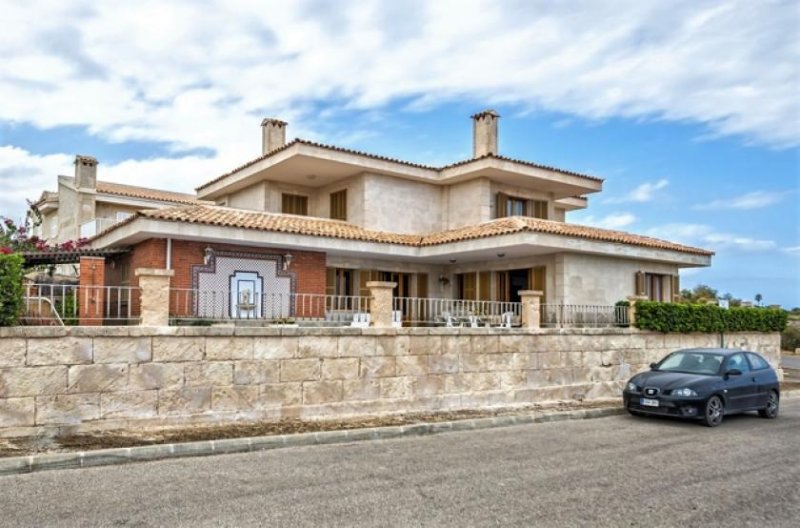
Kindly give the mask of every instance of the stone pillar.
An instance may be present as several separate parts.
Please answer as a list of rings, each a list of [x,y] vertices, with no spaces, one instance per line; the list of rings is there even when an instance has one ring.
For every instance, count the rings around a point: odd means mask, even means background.
[[[84,326],[102,326],[105,313],[106,290],[105,285],[105,259],[101,257],[80,257],[79,276],[80,285],[77,294],[79,325]],[[65,302],[65,306],[69,303]]]
[[[646,296],[638,296],[637,295],[626,297],[629,302],[628,313],[628,323],[630,328],[634,328],[636,319],[636,311],[635,306],[638,301],[646,301],[650,299]]]
[[[285,137],[287,123],[278,119],[270,118],[266,118],[261,122],[262,130],[262,154],[265,155],[272,151],[284,146],[286,142]]]
[[[370,311],[371,326],[378,328],[392,328],[393,290],[398,284],[394,282],[370,281],[365,284],[369,289],[371,294]]]
[[[498,152],[498,124],[499,114],[495,111],[490,109],[477,113],[472,116],[473,122],[473,158],[479,158],[488,155],[496,155]]]
[[[170,279],[174,274],[174,270],[150,268],[137,268],[134,273],[139,280],[141,299],[140,305],[141,313],[141,326],[169,326],[169,295]]]
[[[521,310],[521,322],[523,328],[538,329],[541,323],[541,299],[543,295],[543,291],[533,290],[521,290],[517,293],[520,295],[522,307]]]

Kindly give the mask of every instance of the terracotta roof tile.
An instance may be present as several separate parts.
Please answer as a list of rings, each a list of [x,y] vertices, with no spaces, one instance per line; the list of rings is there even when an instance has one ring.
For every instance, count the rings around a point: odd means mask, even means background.
[[[685,253],[711,256],[713,252],[654,238],[624,232],[525,217],[511,217],[492,220],[481,224],[450,230],[422,235],[393,233],[365,229],[342,221],[310,217],[241,210],[227,207],[202,205],[142,211],[125,221],[110,228],[107,232],[141,217],[161,220],[211,225],[344,239],[422,247],[524,232],[541,233],[675,251]]]
[[[139,198],[158,201],[189,205],[210,204],[211,202],[200,200],[193,194],[175,192],[142,187],[115,183],[98,181],[96,186],[97,191],[102,193],[135,198]]]
[[[197,187],[198,191],[208,187],[241,170],[279,153],[297,144],[306,145],[342,153],[352,154],[378,160],[396,163],[416,168],[437,171],[441,171],[445,169],[464,165],[489,158],[520,164],[527,166],[549,170],[602,182],[603,179],[588,175],[522,160],[496,155],[488,154],[482,157],[464,160],[440,167],[425,165],[394,158],[336,146],[295,138],[294,140],[261,156],[249,161],[218,177]]]

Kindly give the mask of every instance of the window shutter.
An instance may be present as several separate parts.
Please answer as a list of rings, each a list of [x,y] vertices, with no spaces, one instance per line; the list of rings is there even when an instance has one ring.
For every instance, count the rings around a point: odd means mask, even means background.
[[[495,218],[502,218],[507,216],[507,209],[508,195],[499,191],[496,196],[496,211]]]
[[[366,283],[371,280],[371,270],[359,270],[359,295],[366,297],[370,296],[370,291],[368,287],[367,289]]]
[[[672,301],[675,302],[680,299],[680,278],[678,274],[672,276]]]
[[[491,273],[488,271],[479,272],[478,282],[479,280],[479,300],[486,301],[491,300],[490,289],[490,279]]]
[[[335,289],[336,275],[336,268],[326,268],[326,295],[335,295],[336,293]]]
[[[635,277],[635,295],[642,296],[646,294],[645,277],[644,272],[636,272]]]

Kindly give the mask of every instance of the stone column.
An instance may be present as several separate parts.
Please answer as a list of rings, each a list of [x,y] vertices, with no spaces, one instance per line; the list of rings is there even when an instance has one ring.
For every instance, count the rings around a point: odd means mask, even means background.
[[[169,295],[170,279],[174,274],[174,270],[147,268],[137,268],[134,275],[139,278],[139,282],[141,297],[140,307],[141,319],[140,326],[168,326],[170,301]]]
[[[629,303],[628,312],[628,323],[630,328],[635,328],[636,312],[635,306],[638,301],[646,301],[650,299],[646,296],[638,296],[637,295],[626,297]]]
[[[371,295],[370,310],[370,315],[371,321],[370,326],[378,328],[392,328],[393,290],[398,284],[394,282],[370,281],[365,284],[370,290]]]
[[[541,318],[541,299],[543,295],[543,291],[533,290],[521,290],[517,293],[520,295],[522,307],[521,312],[521,322],[523,328],[537,329],[540,328]]]
[[[105,302],[106,298],[105,281],[105,259],[101,257],[80,257],[79,276],[80,286],[78,292],[78,317],[80,326],[102,326],[105,313]],[[69,304],[65,301],[64,305]]]

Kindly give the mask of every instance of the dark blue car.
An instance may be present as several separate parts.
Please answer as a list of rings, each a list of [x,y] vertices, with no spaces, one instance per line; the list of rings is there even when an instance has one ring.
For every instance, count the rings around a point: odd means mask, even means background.
[[[776,418],[779,412],[780,390],[777,373],[762,356],[754,352],[732,349],[686,349],[673,352],[657,363],[651,364],[651,370],[636,375],[630,379],[623,393],[624,406],[632,415],[663,415],[701,420],[706,425],[713,427],[721,423],[725,415],[755,410],[764,418]]]

